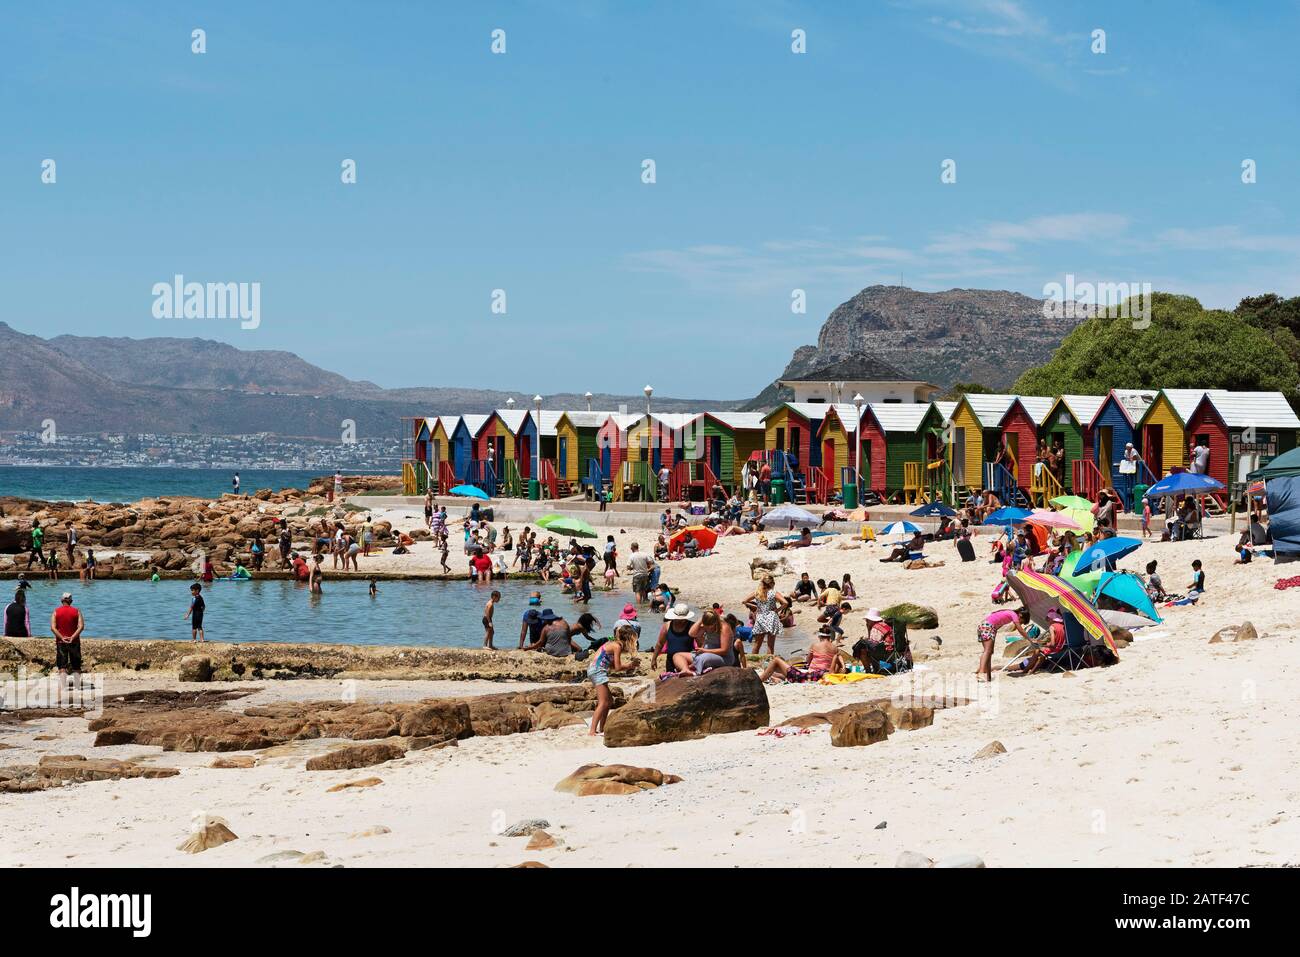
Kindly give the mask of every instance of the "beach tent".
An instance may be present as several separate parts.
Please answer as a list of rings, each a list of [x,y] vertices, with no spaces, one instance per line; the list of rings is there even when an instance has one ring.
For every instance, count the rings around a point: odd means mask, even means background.
[[[1135,575],[1128,573],[1105,572],[1101,576],[1094,590],[1094,597],[1099,607],[1104,599],[1121,606],[1116,610],[1125,611],[1130,610],[1155,622],[1162,621],[1141,580]]]
[[[1059,444],[1064,453],[1063,485],[1073,491],[1073,462],[1092,458],[1092,434],[1090,426],[1105,397],[1069,394],[1058,397],[1049,410],[1040,426],[1041,437],[1050,445]]]
[[[1295,448],[1300,420],[1280,392],[1213,392],[1205,393],[1188,419],[1186,431],[1188,445],[1193,441],[1203,442],[1210,452],[1206,473],[1226,484],[1245,482],[1247,475],[1264,463]],[[1229,473],[1231,462],[1236,462],[1236,474]]]
[[[1083,628],[1089,645],[1104,646],[1118,662],[1119,656],[1113,638],[1106,623],[1095,606],[1072,584],[1060,578],[1024,569],[1007,574],[1007,582],[1029,611],[1032,619],[1043,628],[1048,628],[1047,610],[1055,608],[1064,616],[1070,616]]]
[[[1282,454],[1265,465],[1249,473],[1248,478],[1253,481],[1286,476],[1300,476],[1300,447]]]
[[[935,403],[871,403],[864,408],[861,426],[862,458],[862,485],[885,499],[902,492],[920,491],[928,485],[926,471],[927,464],[943,459],[942,435],[944,416]]]
[[[1160,389],[1144,414],[1136,423],[1136,429],[1141,438],[1140,449],[1144,460],[1153,476],[1157,479],[1175,469],[1185,467],[1188,462],[1188,423],[1197,407],[1209,392],[1202,389]]]
[[[1269,511],[1269,529],[1272,536],[1275,554],[1292,554],[1300,552],[1300,474],[1272,476],[1266,480],[1266,489]]]
[[[759,412],[716,411],[705,413],[701,422],[704,439],[704,457],[723,485],[734,493],[742,487],[742,470],[753,454],[763,450],[765,441],[764,414]]]

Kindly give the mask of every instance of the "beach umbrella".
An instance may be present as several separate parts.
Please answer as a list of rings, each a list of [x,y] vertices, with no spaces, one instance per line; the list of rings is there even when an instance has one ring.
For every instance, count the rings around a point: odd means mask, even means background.
[[[1121,628],[1131,630],[1149,626],[1156,622],[1137,614],[1110,608],[1100,608],[1099,613],[1111,629]]]
[[[566,518],[562,514],[556,513],[548,513],[536,519],[535,524],[539,527],[544,529],[548,528],[550,523]]]
[[[668,540],[670,550],[684,544],[688,533],[695,539],[701,550],[712,550],[717,544],[717,534],[713,529],[703,525],[691,525],[674,533]]]
[[[1069,508],[1068,507],[1061,510],[1060,514],[1065,515],[1074,520],[1078,525],[1080,530],[1084,532],[1088,532],[1093,530],[1095,526],[1095,517],[1089,509]]]
[[[1079,557],[1077,567],[1100,571],[1114,571],[1115,563],[1133,553],[1143,544],[1140,539],[1116,536],[1102,539],[1087,548]]]
[[[919,527],[907,521],[896,521],[884,527],[880,533],[882,537],[896,536],[913,535],[920,531]]]
[[[1087,499],[1076,495],[1062,495],[1051,499],[1050,503],[1064,509],[1081,509],[1087,511],[1091,510],[1093,503]]]
[[[1103,573],[1102,570],[1090,570],[1078,571],[1079,563],[1082,553],[1081,549],[1075,549],[1065,557],[1059,575],[1086,595],[1090,597],[1095,593],[1095,589]]]
[[[954,517],[957,513],[955,510],[942,502],[932,502],[921,506],[908,514],[914,517]]]
[[[1118,652],[1108,626],[1093,603],[1072,584],[1058,577],[1023,569],[1010,573],[1006,580],[1029,611],[1032,619],[1045,629],[1049,626],[1047,611],[1055,607],[1062,615],[1071,614],[1094,642],[1104,643],[1118,661]]]
[[[486,500],[490,498],[489,494],[476,486],[463,484],[450,488],[449,494],[466,497],[475,498]]]
[[[1137,576],[1130,573],[1121,573],[1107,572],[1102,575],[1095,592],[1095,600],[1099,603],[1103,596],[1128,606],[1137,613],[1157,623],[1162,620],[1143,583]]]
[[[1154,498],[1172,495],[1198,494],[1223,489],[1225,485],[1212,477],[1200,473],[1180,472],[1166,476],[1149,487],[1145,493],[1148,498]]]
[[[1043,509],[1035,509],[1025,521],[1047,528],[1053,528],[1078,531],[1082,527],[1074,518],[1061,512],[1052,511]]]
[[[819,525],[821,521],[819,517],[805,509],[793,504],[787,503],[778,506],[765,513],[762,517],[763,525],[771,525],[777,522],[788,522],[791,528],[795,523],[806,525]]]
[[[573,537],[594,538],[598,537],[598,533],[587,523],[577,518],[561,516],[545,526],[547,531],[562,535],[567,535]]]
[[[1029,510],[1013,506],[1006,506],[996,510],[985,519],[982,524],[987,525],[994,525],[1011,526],[1023,523],[1032,514]]]

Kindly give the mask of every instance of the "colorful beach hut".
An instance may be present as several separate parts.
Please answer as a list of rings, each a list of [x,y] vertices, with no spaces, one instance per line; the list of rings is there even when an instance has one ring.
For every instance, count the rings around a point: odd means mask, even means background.
[[[1050,446],[1058,445],[1062,448],[1066,465],[1063,476],[1067,489],[1072,489],[1073,462],[1091,459],[1092,451],[1091,423],[1104,400],[1102,396],[1069,394],[1057,397],[1040,427],[1040,435]]]
[[[937,403],[872,403],[864,409],[861,426],[862,458],[862,486],[885,500],[902,493],[907,502],[919,501],[930,484],[929,465],[943,459],[942,432],[946,417]]]
[[[703,458],[719,481],[731,493],[743,486],[743,468],[755,453],[765,449],[764,413],[719,411],[704,414],[700,423],[704,440]]]
[[[476,442],[491,416],[478,414],[468,414],[460,417],[451,435],[451,455],[456,481],[460,483],[482,481],[482,476],[476,473],[482,470],[477,467]]]
[[[1156,390],[1130,390],[1112,389],[1103,400],[1090,426],[1093,437],[1093,462],[1081,461],[1072,478],[1073,493],[1093,500],[1102,487],[1111,487],[1122,493],[1124,487],[1133,485],[1133,477],[1120,473],[1119,463],[1127,444],[1131,442],[1140,453],[1141,438],[1136,427],[1145,415],[1156,396]]]
[[[606,411],[566,411],[556,415],[553,426],[556,442],[555,457],[559,476],[572,486],[580,484],[598,489],[611,479],[610,473],[603,463],[599,437],[602,428],[614,413]]]
[[[1188,461],[1187,422],[1206,394],[1205,389],[1160,389],[1154,396],[1142,417],[1135,424],[1135,433],[1139,438],[1135,443],[1148,471],[1142,473],[1142,480],[1150,483],[1174,470],[1186,467]]]
[[[855,464],[855,445],[860,427],[857,407],[850,404],[837,404],[829,406],[817,432],[816,445],[820,450],[820,463],[812,467],[817,471],[815,479],[823,485],[828,493],[832,490],[842,492],[844,481],[844,470],[853,468]]]
[[[1249,473],[1267,464],[1274,458],[1296,447],[1300,420],[1280,392],[1231,392],[1215,390],[1205,393],[1188,417],[1186,427],[1187,444],[1200,443],[1210,450],[1206,473],[1226,485],[1244,483]]]

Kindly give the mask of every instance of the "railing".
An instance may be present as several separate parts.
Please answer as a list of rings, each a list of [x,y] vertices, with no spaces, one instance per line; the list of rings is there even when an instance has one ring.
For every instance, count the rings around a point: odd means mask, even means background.
[[[409,496],[420,494],[418,490],[418,483],[414,460],[404,460],[402,464],[402,482],[403,494]]]
[[[813,503],[826,504],[829,500],[831,492],[831,480],[829,475],[823,467],[811,466],[805,469],[805,483],[808,493],[808,501]]]
[[[599,458],[590,458],[587,462],[587,469],[585,478],[580,479],[580,484],[584,486],[588,486],[592,488],[593,492],[599,492],[603,490],[605,478]]]
[[[449,490],[457,484],[455,472],[451,463],[446,461],[439,462],[438,479],[438,486],[437,491],[442,494],[446,494]]]
[[[515,460],[507,460],[504,465],[502,480],[502,488],[504,496],[513,497],[523,497],[525,491],[519,467],[519,463]]]
[[[624,461],[616,471],[614,486],[615,499],[621,501],[631,501],[635,499],[646,502],[658,501],[658,482],[650,463],[643,461]]]
[[[1099,492],[1105,484],[1104,478],[1100,470],[1092,459],[1081,459],[1071,461],[1071,489],[1073,494],[1095,502]]]
[[[495,463],[487,460],[471,460],[468,464],[464,479],[464,484],[472,485],[480,489],[489,495],[495,497],[498,493],[498,479]]]
[[[840,466],[840,474],[839,487],[842,495],[845,488],[856,487],[861,499],[861,491],[860,484],[856,468],[852,466]]]
[[[951,467],[946,458],[941,458],[926,463],[926,500],[930,502],[941,501],[951,506],[956,506],[956,493],[953,487]]]
[[[1015,505],[1021,494],[1014,474],[1007,467],[995,462],[984,462],[984,486],[995,494],[1004,505]]]
[[[544,458],[539,461],[539,473],[538,477],[541,487],[543,498],[557,499],[559,495],[557,474],[554,460]]]
[[[925,462],[904,462],[903,496],[905,504],[922,504],[926,487],[925,476]]]
[[[693,489],[697,487],[701,489],[700,500],[707,500],[715,485],[720,484],[708,463],[702,460],[685,459],[675,464],[670,471],[668,496],[670,500],[676,501],[690,499]]]
[[[1063,495],[1063,486],[1048,466],[1040,463],[1035,465],[1031,480],[1030,493],[1031,503],[1044,508],[1048,507],[1051,499]]]

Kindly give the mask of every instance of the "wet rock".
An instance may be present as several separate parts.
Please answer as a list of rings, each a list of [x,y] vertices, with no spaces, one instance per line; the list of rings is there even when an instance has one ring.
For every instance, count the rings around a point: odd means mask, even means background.
[[[694,739],[713,734],[757,729],[768,725],[770,714],[766,689],[755,671],[748,668],[718,668],[700,677],[679,677],[653,683],[632,697],[625,705],[612,711],[606,722],[604,742],[607,747],[628,747]]]

